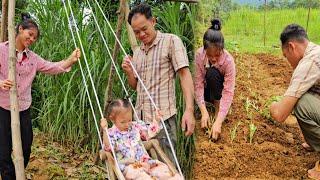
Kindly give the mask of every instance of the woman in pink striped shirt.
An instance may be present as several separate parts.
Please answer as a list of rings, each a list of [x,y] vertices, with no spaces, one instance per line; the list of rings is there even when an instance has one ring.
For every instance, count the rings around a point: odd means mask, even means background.
[[[201,112],[202,117],[201,120],[201,128],[208,128],[209,114],[205,105],[205,101],[213,103],[215,108],[215,121],[212,126],[211,131],[209,135],[215,140],[217,140],[221,131],[221,127],[231,105],[233,99],[235,86],[235,77],[236,73],[234,60],[227,50],[224,49],[224,38],[221,29],[221,22],[217,18],[211,21],[212,25],[205,33],[203,39],[203,46],[197,50],[195,59],[196,69],[194,81],[195,81],[195,90],[196,100]]]
[[[21,134],[22,146],[24,158],[24,165],[27,166],[30,156],[33,137],[31,118],[30,114],[31,96],[31,86],[37,71],[48,74],[57,74],[70,71],[72,65],[77,62],[80,57],[80,50],[78,49],[74,50],[68,58],[59,62],[51,62],[45,60],[27,48],[36,41],[39,36],[39,32],[38,25],[32,20],[28,14],[22,14],[22,22],[16,26],[16,51],[17,55],[16,68],[16,78],[17,92],[19,107]],[[9,90],[13,86],[13,82],[8,77],[9,66],[8,65],[8,50],[9,42],[0,43],[0,171],[2,180],[15,180],[15,169],[11,158],[12,148],[11,127],[10,104]]]

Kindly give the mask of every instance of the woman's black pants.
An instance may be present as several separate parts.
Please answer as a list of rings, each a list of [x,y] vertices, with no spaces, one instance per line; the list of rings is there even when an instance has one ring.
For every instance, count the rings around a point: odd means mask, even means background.
[[[220,71],[217,68],[213,67],[209,67],[211,68],[207,68],[207,71],[205,77],[205,85],[206,83],[204,90],[204,98],[206,102],[211,102],[212,104],[214,100],[220,100],[222,96],[223,85],[224,81],[224,77]]]
[[[0,171],[2,180],[15,180],[15,170],[11,155],[12,153],[12,146],[11,123],[11,115],[9,111],[0,107]],[[20,112],[20,125],[22,145],[24,160],[24,164],[26,168],[29,161],[30,156],[31,152],[31,147],[33,139],[32,123],[31,120],[30,109]]]

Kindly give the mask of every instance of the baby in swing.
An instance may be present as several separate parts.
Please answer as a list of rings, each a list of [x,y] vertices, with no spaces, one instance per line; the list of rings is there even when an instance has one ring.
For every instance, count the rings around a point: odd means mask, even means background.
[[[112,121],[113,125],[111,128],[107,129],[107,120],[103,118],[101,121],[101,126],[105,131],[108,130],[109,136],[121,171],[126,179],[135,180],[141,179],[142,180],[154,179],[161,180],[179,180],[183,178],[178,174],[172,174],[167,165],[157,160],[151,159],[143,145],[142,140],[148,140],[155,136],[159,131],[159,119],[155,120],[149,125],[142,121],[132,121],[132,109],[128,100],[124,99],[118,99],[111,102],[106,108],[106,116]],[[106,151],[111,151],[111,147],[109,145],[108,137],[104,136],[103,140],[104,142]]]

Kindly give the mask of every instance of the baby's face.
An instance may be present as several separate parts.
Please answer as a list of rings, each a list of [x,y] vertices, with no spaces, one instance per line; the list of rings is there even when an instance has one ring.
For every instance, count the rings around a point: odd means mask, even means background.
[[[130,125],[131,125],[132,119],[132,110],[127,108],[121,108],[121,109],[118,114],[114,117],[114,123],[117,128],[121,131],[127,131]]]

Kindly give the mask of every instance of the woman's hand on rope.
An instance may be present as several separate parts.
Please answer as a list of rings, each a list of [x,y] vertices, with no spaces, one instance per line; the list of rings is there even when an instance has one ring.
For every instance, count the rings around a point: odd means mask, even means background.
[[[195,126],[195,120],[193,112],[194,111],[186,110],[183,115],[181,123],[182,123],[181,126],[183,131],[187,131],[185,133],[186,136],[191,136],[193,134]]]
[[[12,89],[13,83],[11,80],[7,79],[6,80],[2,80],[4,81],[0,80],[0,88],[3,90],[10,90],[11,87]]]
[[[130,63],[132,62],[132,57],[130,56],[125,56],[123,60],[122,67],[126,74],[129,75],[133,75],[133,71],[132,67]]]
[[[78,61],[81,56],[81,52],[79,48],[76,48],[71,54],[68,59],[72,62],[75,63]]]
[[[63,60],[62,67],[62,68],[66,69],[71,67],[72,65],[78,61],[81,55],[81,52],[79,48],[76,48],[66,60]]]

